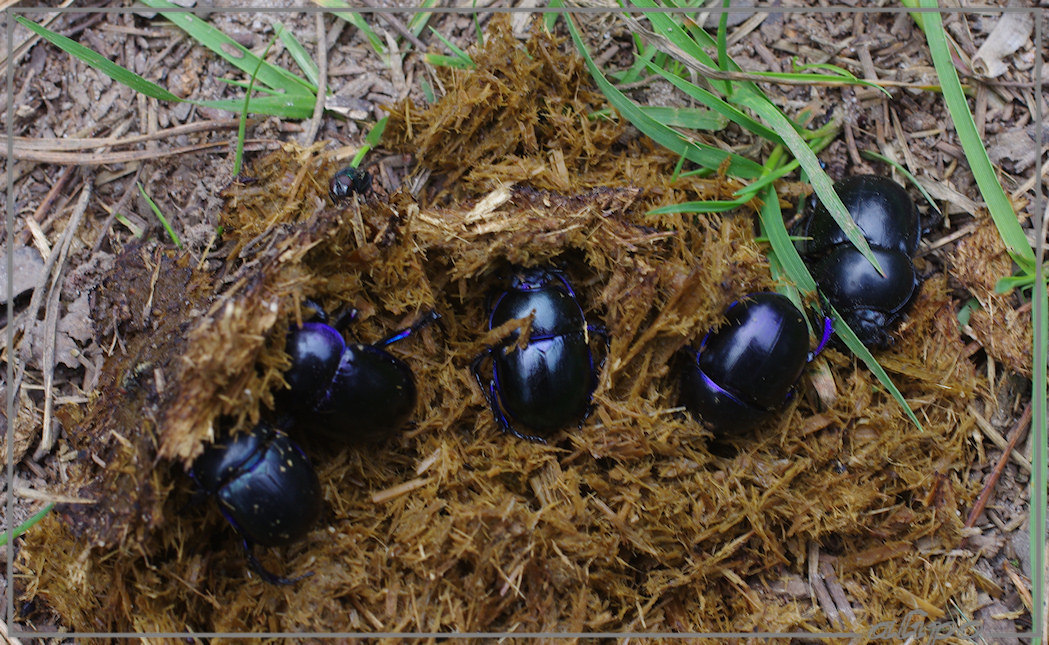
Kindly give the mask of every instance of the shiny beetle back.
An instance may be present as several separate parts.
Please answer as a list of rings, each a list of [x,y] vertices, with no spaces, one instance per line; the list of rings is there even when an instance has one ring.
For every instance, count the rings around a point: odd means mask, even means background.
[[[681,398],[684,405],[696,417],[707,423],[715,433],[722,434],[745,431],[768,417],[784,404],[802,372],[809,357],[809,337],[807,325],[801,313],[788,298],[776,293],[754,293],[732,304],[725,314],[725,324],[706,336],[700,348],[689,353],[688,362],[682,371]]]
[[[835,190],[870,244],[872,252],[885,273],[881,275],[851,244],[823,205],[817,205],[804,223],[803,231],[810,239],[798,245],[820,289],[864,345],[883,348],[892,342],[892,331],[916,297],[920,281],[912,262],[920,237],[920,224],[915,206],[902,186],[887,178],[862,174],[835,183]]]
[[[492,329],[512,320],[534,315],[527,344],[523,347],[516,347],[517,332],[476,357],[471,368],[493,414],[504,431],[520,438],[540,442],[550,435],[585,416],[596,383],[586,320],[569,284],[558,271],[543,269],[520,269],[510,283],[508,289],[498,295],[489,317],[488,328]],[[491,357],[494,373],[487,383],[480,370],[481,362]],[[530,434],[517,430],[514,424],[525,426],[537,434]]]

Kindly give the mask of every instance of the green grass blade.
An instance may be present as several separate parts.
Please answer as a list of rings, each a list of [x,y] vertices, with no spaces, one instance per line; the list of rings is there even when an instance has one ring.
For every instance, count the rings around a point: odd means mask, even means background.
[[[479,46],[483,46],[484,42],[484,34],[479,22],[478,14],[475,11],[472,16],[472,19],[475,30],[475,38]],[[472,0],[472,6],[475,10],[477,6],[477,0]]]
[[[257,68],[251,75],[249,85],[246,91],[243,105],[238,124],[238,132],[236,142],[234,158],[233,175],[235,177],[239,176],[242,168],[243,150],[246,133],[247,116],[252,95],[259,68],[269,52],[279,35],[278,33],[269,42]]]
[[[722,71],[727,71],[729,57],[727,51],[727,32],[728,12],[724,11],[719,15],[716,40],[718,59],[717,58],[718,68]],[[731,7],[731,0],[722,0],[722,6],[725,10]],[[729,91],[732,91],[732,85],[728,84]]]
[[[783,113],[766,98],[759,95],[742,85],[735,95],[738,103],[752,110],[779,134],[784,143],[809,177],[810,182],[822,203],[850,241],[882,275],[885,275],[872,253],[868,242],[833,189],[833,184],[821,167],[819,160]]]
[[[768,238],[771,248],[769,258],[780,266],[785,274],[801,291],[810,294],[816,291],[816,284],[793,244],[786,230],[775,189],[771,186],[766,189],[763,206],[760,213],[761,234]],[[901,393],[884,370],[832,306],[824,304],[830,310],[835,332],[844,343],[870,370],[896,401],[919,430],[923,431],[923,427]]]
[[[543,27],[547,33],[552,32],[558,19],[561,14],[558,12],[550,12],[543,15]],[[549,0],[548,6],[551,8],[561,8],[565,6],[563,0]]]
[[[114,215],[118,222],[119,222],[127,228],[134,238],[141,238],[144,232],[142,229],[133,223],[126,217],[117,211]]]
[[[969,165],[1000,236],[1013,261],[1026,273],[1031,274],[1035,269],[1034,255],[1010,202],[999,182],[977,130],[949,51],[941,16],[938,12],[922,13],[919,25],[923,27],[948,110]],[[922,8],[938,9],[937,0],[918,0]],[[908,0],[905,5],[914,7],[914,0]]]
[[[188,12],[162,12],[165,17],[200,43],[249,76],[259,64],[260,58],[209,23]],[[271,88],[284,91],[290,94],[314,94],[318,89],[306,80],[272,64],[264,62],[259,69],[258,81]],[[157,10],[181,8],[165,0],[140,0],[146,5]]]
[[[656,47],[646,47],[642,44],[638,44],[639,50],[632,65],[620,75],[609,75],[615,77],[619,84],[630,84],[638,81],[647,65],[651,64],[654,58],[659,51]]]
[[[643,15],[651,23],[655,32],[673,44],[686,56],[690,56],[708,67],[717,68],[718,64],[702,47],[716,47],[716,42],[698,26],[688,32],[669,14],[658,12],[650,12]],[[728,96],[732,90],[729,82],[715,79],[709,79],[709,83],[714,90]],[[664,8],[654,0],[631,0],[633,5],[640,8],[657,9]],[[696,39],[704,39],[702,45]]]
[[[458,47],[437,30],[430,26],[431,33],[441,40],[444,44],[455,56],[468,64],[468,68],[473,69],[475,65],[468,53]]]
[[[254,98],[251,103],[251,110],[253,114],[261,114],[272,115],[292,119],[306,119],[312,116],[315,97],[304,95],[279,95]],[[195,104],[224,110],[234,113],[239,113],[243,106],[243,99],[223,99],[223,100],[189,101]]]
[[[332,11],[331,13],[348,22],[362,32],[369,43],[381,59],[385,60],[387,55],[387,49],[385,44],[359,12],[351,11]],[[318,5],[326,8],[341,9],[352,9],[353,7],[343,0],[312,0]]]
[[[858,78],[851,74],[844,75],[832,74],[798,73],[780,72],[755,71],[750,74],[776,80],[778,79],[814,83],[828,83],[838,85],[860,85],[879,90],[888,97],[893,96],[887,89],[874,82]]]
[[[253,85],[249,81],[244,81],[233,79],[219,78],[214,79],[220,82],[246,90]],[[254,86],[254,91],[265,93],[271,96],[283,96],[283,93],[264,86]]]
[[[351,166],[355,168],[358,167],[366,154],[379,143],[386,127],[389,117],[383,117],[374,125],[365,138],[365,143],[355,156],[351,162]]]
[[[836,309],[831,306],[827,305],[831,311],[833,323],[834,332],[855,355],[864,363],[902,408],[908,417],[920,432],[924,432],[924,428],[888,375],[843,319]]]
[[[65,37],[50,31],[20,16],[15,16],[15,20],[57,47],[78,58],[93,68],[97,69],[111,78],[148,97],[165,101],[190,103],[195,105],[212,107],[238,113],[243,105],[241,100],[216,100],[202,101],[182,99],[160,86],[110,61],[99,54]],[[308,118],[312,115],[315,96],[305,93],[277,94],[252,101],[253,113],[271,115],[294,119]],[[240,84],[235,81],[226,81],[236,85]],[[265,91],[273,92],[265,87]]]
[[[874,151],[868,150],[860,151],[860,155],[868,159],[878,160],[893,167],[905,177],[918,189],[929,204],[938,212],[940,210],[935,201],[925,188],[920,184],[915,176],[899,163],[880,154]]]
[[[178,96],[119,65],[115,64],[96,52],[66,37],[53,32],[21,16],[15,15],[15,20],[58,48],[72,55],[115,80],[146,96],[160,100],[177,102],[182,100]]]
[[[792,65],[795,71],[806,72],[812,69],[831,72],[832,74],[847,80],[847,84],[859,84],[874,88],[884,93],[887,97],[892,98],[891,93],[884,87],[877,83],[856,77],[853,73],[846,69],[829,63],[818,63],[804,64],[798,63],[796,57],[792,61]]]
[[[717,169],[725,159],[730,159],[728,171],[731,175],[749,179],[758,177],[763,169],[759,164],[738,155],[688,140],[679,133],[646,115],[637,105],[610,83],[594,62],[569,14],[561,14],[565,20],[577,49],[583,57],[592,77],[611,105],[648,137],[676,154],[684,155],[691,161],[712,170]]]
[[[678,213],[708,213],[723,212],[735,209],[740,207],[747,202],[743,201],[731,201],[712,200],[708,201],[692,201],[669,205],[648,211],[646,215],[656,215]]]
[[[52,502],[50,502],[38,512],[29,518],[22,524],[14,528],[10,535],[12,539],[16,538],[20,536],[46,516],[53,508],[56,505]],[[5,529],[0,535],[0,546],[5,546],[8,542],[8,533]]]
[[[1031,485],[1031,514],[1029,530],[1032,544],[1038,544],[1040,548],[1031,549],[1033,606],[1039,608],[1044,606],[1046,589],[1045,575],[1046,555],[1043,539],[1046,531],[1047,491],[1047,480],[1049,476],[1049,457],[1047,453],[1047,397],[1047,354],[1049,350],[1049,287],[1044,264],[1035,267],[1035,283],[1039,286],[1033,295],[1032,310],[1033,339],[1032,416],[1031,438],[1033,447],[1032,460],[1033,469]],[[1038,616],[1032,621],[1035,633],[1044,633],[1045,627],[1041,611],[1037,611]],[[1044,258],[1044,250],[1039,248],[1038,259]],[[1042,217],[1049,215],[1047,211]]]
[[[762,196],[763,204],[759,214],[759,222],[762,236],[768,239],[771,248],[769,253],[770,257],[774,257],[788,278],[802,291],[808,294],[814,293],[817,289],[817,285],[806,267],[785,227],[778,197],[773,186],[768,186]]]
[[[141,195],[147,202],[177,248],[182,249],[182,244],[177,234],[159,208],[146,192],[140,183],[136,184]]]
[[[459,57],[433,53],[428,53],[423,57],[429,64],[440,67],[446,67],[456,69],[472,69],[475,67],[473,61]]]
[[[414,14],[407,26],[410,32],[417,36],[421,34],[426,27],[433,14],[429,12],[420,12]],[[431,8],[437,5],[440,0],[425,0],[419,4],[419,8]]]
[[[727,94],[731,93],[733,103],[750,109],[770,128],[779,136],[770,140],[784,143],[811,178],[812,185],[820,199],[853,245],[882,273],[881,268],[872,253],[868,243],[833,189],[833,183],[820,166],[818,160],[803,137],[799,135],[795,127],[764,94],[757,85],[751,82],[721,83]],[[719,66],[729,70],[739,70],[738,66],[725,53],[723,62],[714,63],[703,47],[718,47],[718,43],[698,27],[687,33],[669,14],[647,12],[646,16],[659,33],[668,39],[684,53],[709,66]],[[634,5],[655,7],[653,0],[634,0]],[[708,79],[712,86],[718,85],[713,79]]]
[[[669,82],[693,99],[754,134],[775,143],[780,143],[781,139],[775,132],[716,95],[686,80],[671,74],[660,68],[650,64],[648,68],[659,74]]]
[[[280,21],[275,21],[274,28],[276,33],[293,59],[305,75],[311,84],[316,88],[319,83],[319,70],[311,57],[300,42],[295,37]]]
[[[703,110],[695,108],[677,108],[658,106],[638,106],[646,115],[668,126],[697,130],[716,131],[723,129],[728,124],[728,119],[722,115],[710,110]]]

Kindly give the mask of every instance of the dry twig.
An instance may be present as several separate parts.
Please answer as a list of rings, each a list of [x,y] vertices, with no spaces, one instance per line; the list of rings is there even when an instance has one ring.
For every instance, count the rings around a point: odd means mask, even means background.
[[[1020,418],[1009,433],[1008,444],[991,473],[964,525],[967,529],[973,527],[978,516],[982,513],[992,494],[996,484],[1022,432],[1030,423],[1032,416],[1032,407],[1030,401],[1025,408]]]
[[[62,273],[72,240],[87,210],[93,190],[93,179],[89,176],[85,181],[80,198],[58,245],[58,260],[53,272],[45,318],[45,330],[44,361],[43,365],[45,401],[41,440],[33,458],[38,459],[49,451],[53,445],[55,437],[51,415],[53,404],[54,355],[57,336],[58,310],[60,302]],[[32,317],[27,323],[32,322]]]

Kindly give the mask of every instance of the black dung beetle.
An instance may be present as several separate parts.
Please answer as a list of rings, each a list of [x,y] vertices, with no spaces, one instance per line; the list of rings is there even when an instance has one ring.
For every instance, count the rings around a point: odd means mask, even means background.
[[[290,389],[282,394],[282,405],[295,413],[297,417],[321,432],[341,439],[355,441],[376,441],[387,437],[406,423],[415,407],[417,392],[412,371],[405,363],[388,353],[384,348],[409,336],[423,326],[439,319],[438,313],[430,312],[409,328],[402,330],[375,344],[346,343],[339,331],[354,318],[356,311],[341,317],[334,327],[324,322],[307,322],[289,333],[286,346],[292,365],[283,375]],[[315,306],[321,319],[327,319],[323,312]]]
[[[707,334],[698,350],[691,350],[681,377],[681,400],[693,416],[706,423],[719,435],[746,431],[778,410],[786,402],[806,363],[822,350],[831,333],[830,320],[825,320],[822,340],[814,352],[809,352],[809,332],[802,314],[786,296],[771,292],[750,294],[731,305],[725,312],[726,323],[715,331]]]
[[[329,194],[333,202],[338,203],[355,194],[364,196],[372,191],[372,176],[368,171],[349,166],[337,172],[331,179]]]
[[[190,474],[202,492],[216,499],[221,512],[241,537],[251,566],[263,579],[275,584],[290,584],[298,580],[279,577],[264,569],[252,552],[252,545],[277,546],[288,544],[302,538],[317,521],[323,508],[319,481],[314,469],[302,449],[286,435],[265,423],[261,423],[252,430],[212,444],[194,462]]]
[[[817,204],[803,225],[803,234],[810,239],[798,245],[819,287],[865,345],[884,348],[892,342],[891,331],[916,297],[920,282],[911,259],[916,251],[920,237],[920,221],[914,204],[903,187],[888,178],[870,175],[860,175],[843,179],[835,184],[835,190],[870,244],[873,253],[885,273],[884,277],[854,248],[823,205]]]
[[[489,331],[509,321],[534,314],[527,345],[523,347],[512,347],[519,339],[516,331],[497,345],[486,349],[473,360],[471,370],[495,417],[504,431],[521,439],[545,443],[545,438],[572,422],[581,419],[587,411],[597,380],[589,344],[590,333],[605,336],[604,332],[587,325],[583,312],[569,283],[559,271],[551,268],[516,269],[507,290],[499,294],[491,308],[488,326]],[[493,364],[492,377],[487,383],[481,372],[481,362],[490,356]],[[511,420],[529,428],[538,434],[523,433],[513,427]]]

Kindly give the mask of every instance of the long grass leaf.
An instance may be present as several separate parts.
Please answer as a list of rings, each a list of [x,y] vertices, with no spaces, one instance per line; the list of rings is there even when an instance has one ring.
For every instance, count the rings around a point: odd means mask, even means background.
[[[319,70],[311,57],[300,42],[295,37],[280,21],[275,21],[274,28],[276,33],[293,59],[313,86],[317,87],[319,83]]]
[[[416,36],[420,35],[433,15],[431,12],[420,12],[413,15],[407,26],[410,32]],[[430,8],[437,5],[440,0],[425,0],[419,4],[419,8]]]
[[[151,82],[129,70],[110,61],[96,52],[66,37],[51,31],[21,16],[15,15],[15,20],[49,42],[117,81],[148,97],[161,100],[178,102],[182,99],[163,88]]]
[[[375,32],[359,12],[351,11],[331,11],[332,14],[348,22],[362,32],[369,43],[381,59],[385,60],[387,56],[387,48],[384,42]],[[341,9],[342,8],[352,9],[353,7],[343,0],[312,0],[318,5],[327,8]]]
[[[1006,194],[1002,188],[978,133],[949,51],[941,15],[937,12],[922,13],[919,25],[923,28],[943,93],[944,99],[968,163],[1000,236],[1013,261],[1029,274],[1034,273],[1034,254]],[[936,0],[918,0],[922,8],[939,9]],[[913,6],[913,0],[904,4]]]
[[[690,56],[701,63],[712,68],[717,68],[718,63],[702,48],[707,46],[716,48],[716,42],[700,28],[687,31],[669,14],[655,11],[645,13],[644,17],[651,23],[656,34],[666,39],[675,46],[686,56]],[[730,94],[732,90],[728,81],[709,79],[710,85],[716,91],[726,95]],[[654,0],[631,0],[632,4],[637,7],[651,9],[659,9],[664,8]],[[692,36],[705,37],[705,41],[701,44]]]
[[[766,189],[763,206],[760,213],[760,221],[762,234],[767,237],[772,248],[769,254],[770,260],[774,260],[794,284],[803,292],[810,294],[816,292],[816,284],[793,244],[784,225],[777,194],[771,186]],[[826,306],[831,312],[835,332],[848,348],[865,364],[901,407],[918,429],[923,431],[923,427],[892,380],[835,309],[827,303]]]
[[[679,108],[659,106],[638,106],[646,115],[668,126],[707,131],[717,131],[722,129],[729,123],[727,118],[711,110],[702,110],[694,108]]]
[[[830,74],[801,73],[757,71],[753,71],[749,74],[775,80],[801,81],[813,84],[848,85],[859,85],[869,87],[880,91],[888,97],[893,96],[886,88],[874,82],[858,78],[850,74],[846,75]]]
[[[272,115],[292,119],[304,119],[312,116],[315,97],[305,95],[266,96],[253,99],[251,103],[251,113],[256,114]],[[221,109],[238,114],[243,106],[243,99],[223,99],[221,100],[189,101],[197,105]]]
[[[766,98],[757,94],[745,86],[741,86],[735,96],[737,102],[751,109],[780,135],[782,140],[808,176],[809,180],[820,200],[850,241],[880,273],[884,273],[874,257],[869,245],[861,230],[855,223],[833,188],[833,184],[821,167],[819,160],[783,113]]]
[[[759,164],[738,155],[688,140],[679,133],[646,115],[637,105],[610,83],[594,62],[570,15],[566,13],[563,16],[576,46],[597,85],[613,107],[651,139],[675,153],[683,155],[693,162],[710,169],[717,169],[725,159],[729,159],[728,173],[734,176],[750,179],[759,176],[762,169]]]
[[[252,74],[261,59],[227,35],[209,23],[188,12],[180,11],[164,12],[163,9],[182,9],[166,0],[140,0],[146,5],[162,12],[166,18],[203,45],[246,74]],[[272,64],[264,62],[259,68],[258,81],[274,89],[283,90],[290,94],[313,94],[318,89],[308,81]]]
[[[474,63],[467,52],[458,47],[437,30],[430,26],[430,31],[439,39],[441,40],[448,49],[452,51],[454,55],[464,61],[468,62],[470,68],[474,68]]]
[[[669,205],[650,210],[645,214],[650,215],[656,215],[678,213],[708,213],[723,212],[735,209],[740,207],[746,203],[745,201],[731,201],[711,200],[709,201],[692,201]]]
[[[881,274],[882,269],[873,255],[868,243],[833,189],[833,183],[819,165],[819,161],[806,142],[798,133],[793,123],[768,99],[757,85],[751,82],[744,81],[730,84],[720,84],[733,103],[746,107],[757,114],[764,124],[779,136],[774,140],[782,141],[809,175],[814,189],[821,200],[850,241]],[[669,40],[681,51],[708,66],[718,66],[734,71],[740,68],[724,53],[725,60],[714,63],[703,47],[718,47],[718,42],[696,26],[687,33],[670,15],[654,12],[644,14],[655,28],[656,32]],[[653,0],[633,0],[636,6],[658,7]],[[717,85],[713,79],[708,79],[712,86]]]
[[[1047,354],[1049,350],[1049,297],[1045,265],[1039,264],[1035,269],[1035,282],[1038,286],[1033,295],[1032,310],[1033,339],[1032,418],[1031,437],[1033,448],[1032,460],[1033,468],[1031,487],[1031,514],[1029,530],[1032,543],[1040,547],[1031,550],[1033,607],[1044,607],[1046,584],[1045,578],[1046,552],[1043,539],[1046,531],[1047,491],[1047,480],[1049,476],[1049,457],[1047,453],[1047,398]],[[1039,616],[1033,620],[1034,633],[1045,633],[1044,615],[1038,612]],[[1040,249],[1038,255],[1039,260],[1044,258],[1044,250]],[[1049,208],[1042,216],[1049,217]]]
[[[148,97],[171,102],[184,102],[238,113],[242,106],[242,100],[209,100],[205,101],[184,99],[130,71],[110,61],[99,54],[65,37],[50,31],[20,16],[14,19],[56,46],[105,74],[111,78]],[[304,93],[298,94],[276,94],[258,99],[252,102],[253,113],[271,115],[294,119],[308,118],[312,115],[315,98],[311,95]],[[240,84],[231,80],[231,84]]]
[[[653,65],[649,65],[649,69],[653,70],[690,97],[745,129],[760,137],[775,143],[781,143],[780,136],[772,130],[743,112],[726,101],[705,89],[677,76],[671,74]]]
[[[28,531],[31,527],[37,523],[51,511],[55,505],[52,501],[42,509],[29,518],[22,524],[14,528],[11,534],[12,539],[16,538]],[[5,529],[0,535],[0,546],[5,546],[8,542],[8,533]]]
[[[251,99],[259,67],[261,67],[261,61],[265,59],[274,43],[279,36],[277,33],[269,42],[257,68],[251,75],[249,85],[246,91],[242,110],[239,117],[238,128],[234,157],[233,176],[236,177],[240,175],[242,166],[244,142],[246,137],[246,127]]]
[[[182,249],[182,244],[178,236],[167,219],[157,205],[145,191],[140,183],[136,183],[137,187],[141,195],[147,202],[177,248]]]

